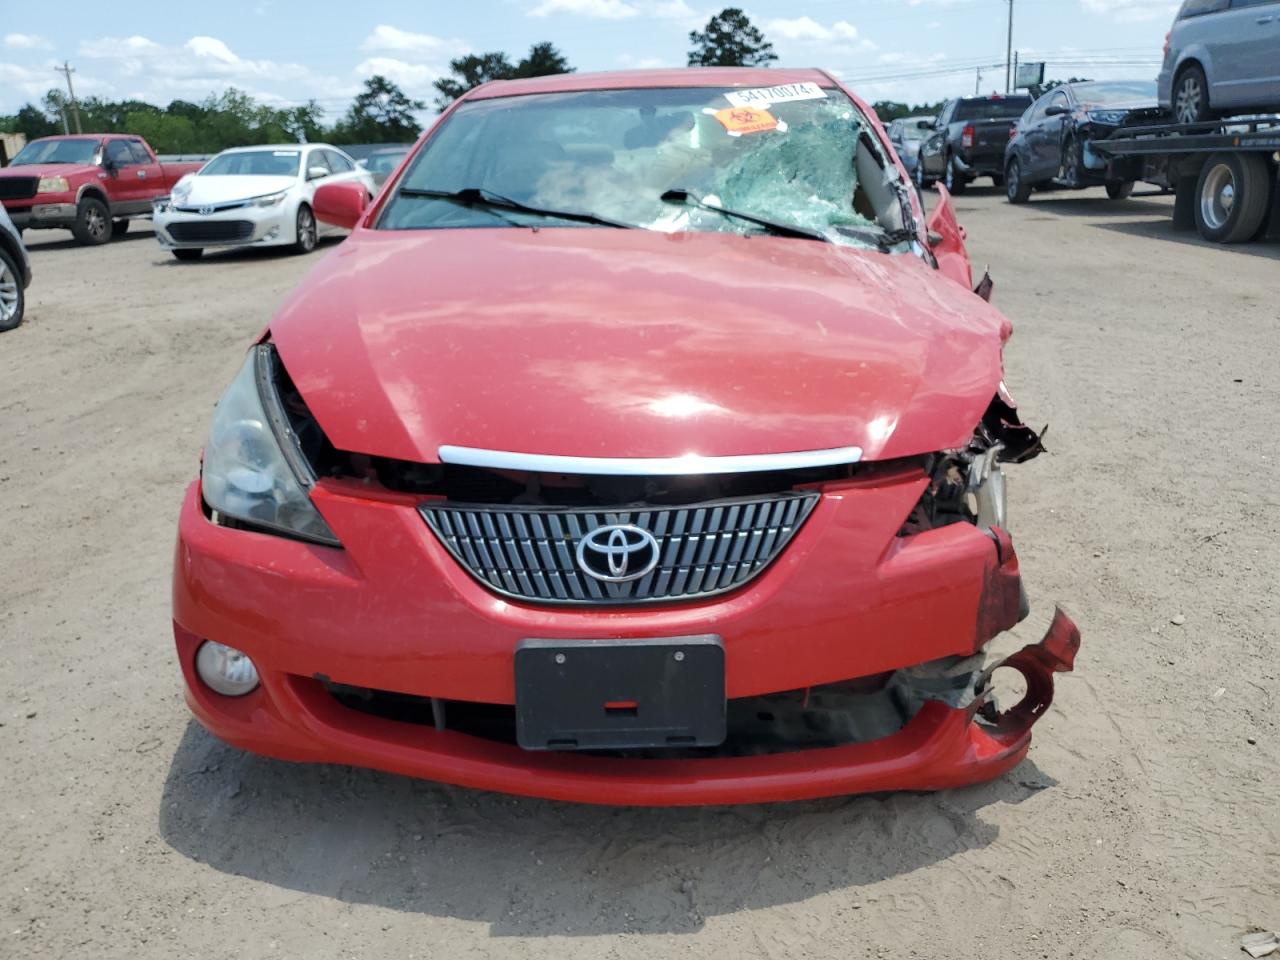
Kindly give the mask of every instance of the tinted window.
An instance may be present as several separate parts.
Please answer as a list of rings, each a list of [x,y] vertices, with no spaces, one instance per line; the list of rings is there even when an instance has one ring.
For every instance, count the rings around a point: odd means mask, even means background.
[[[366,165],[369,170],[376,173],[391,173],[400,162],[408,151],[408,149],[391,152],[376,152],[370,155]]]
[[[354,164],[344,155],[336,151],[324,151],[329,163],[330,167],[334,173],[340,173],[349,172],[354,169]]]
[[[146,147],[139,141],[129,141],[129,148],[133,158],[133,163],[141,165],[150,165],[153,161]]]
[[[107,143],[104,155],[105,159],[117,166],[125,166],[135,164],[134,159],[127,142],[122,140],[112,140]]]
[[[1014,119],[1020,116],[1031,103],[1030,96],[962,100],[958,103],[953,120]]]
[[[1186,0],[1178,15],[1178,19],[1185,19],[1219,11],[1227,9],[1228,0]]]
[[[209,162],[200,172],[200,176],[255,175],[297,176],[300,154],[296,151],[261,150],[227,153],[221,154]]]

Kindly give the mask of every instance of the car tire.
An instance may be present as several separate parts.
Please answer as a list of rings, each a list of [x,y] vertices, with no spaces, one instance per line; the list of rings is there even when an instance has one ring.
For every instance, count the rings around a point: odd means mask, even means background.
[[[296,237],[293,248],[296,253],[305,255],[313,251],[318,243],[318,226],[311,208],[305,203],[299,206],[296,218]]]
[[[945,184],[949,192],[953,195],[958,195],[964,192],[967,185],[967,181],[959,170],[955,167],[955,160],[953,155],[949,155],[947,158],[945,178]]]
[[[1004,186],[1005,178],[1003,174],[992,174],[991,179],[993,184],[996,188],[1000,188]]]
[[[112,237],[111,219],[106,204],[94,197],[85,197],[79,203],[72,232],[77,242],[83,245],[99,245],[107,243]]]
[[[1067,135],[1063,144],[1060,171],[1060,179],[1068,187],[1075,188],[1083,185],[1080,181],[1080,173],[1082,166],[1079,142],[1075,135],[1072,133]]]
[[[1195,220],[1199,233],[1207,240],[1220,243],[1236,243],[1250,240],[1256,235],[1268,211],[1272,186],[1266,162],[1259,154],[1216,153],[1210,156],[1202,168],[1196,185]]]
[[[202,256],[204,251],[203,248],[179,248],[171,251],[174,257],[180,261],[185,262],[199,260]]]
[[[1008,201],[1013,204],[1022,204],[1027,202],[1031,193],[1031,185],[1027,183],[1021,172],[1020,162],[1016,156],[1009,160],[1004,178],[1004,184]]]
[[[1174,120],[1179,123],[1199,123],[1213,119],[1213,112],[1209,103],[1207,82],[1202,67],[1191,63],[1179,72],[1173,84],[1171,100],[1171,110]]]
[[[113,239],[119,238],[127,233],[130,228],[131,221],[127,219],[117,219],[112,221],[112,230],[111,235]]]
[[[20,267],[12,255],[4,249],[0,249],[0,333],[15,328],[22,323],[25,309],[25,294]]]
[[[1108,197],[1113,200],[1120,200],[1129,198],[1132,194],[1135,185],[1134,181],[1112,181],[1105,184],[1106,193]]]

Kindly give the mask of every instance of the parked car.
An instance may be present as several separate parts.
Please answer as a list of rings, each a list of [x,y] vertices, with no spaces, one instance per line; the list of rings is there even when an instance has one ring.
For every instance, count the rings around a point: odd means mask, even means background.
[[[1158,77],[1159,103],[1180,123],[1204,122],[1220,116],[1280,109],[1280,0],[1185,0],[1164,43],[1163,65]]]
[[[990,176],[997,187],[1003,183],[1005,148],[1017,119],[1031,103],[1030,95],[992,96],[954,99],[946,103],[934,123],[934,128],[920,145],[915,176],[922,190],[941,178],[952,194],[961,193],[970,181],[982,176]]]
[[[198,260],[206,248],[290,246],[299,253],[309,253],[316,245],[322,228],[314,216],[313,196],[319,184],[353,182],[371,196],[376,190],[371,173],[361,168],[344,152],[326,144],[288,144],[234,148],[217,155],[193,175],[183,179],[169,196],[155,201],[153,217],[157,242],[180,260]]]
[[[909,175],[914,176],[917,164],[920,145],[933,127],[933,117],[914,116],[893,120],[889,125],[887,130],[890,140]]]
[[[372,176],[376,187],[380,189],[388,177],[392,174],[411,148],[411,144],[392,147],[382,148],[373,151],[366,157],[358,161],[358,165],[368,170]]]
[[[25,309],[25,292],[31,281],[32,273],[30,261],[19,231],[14,225],[2,206],[0,208],[0,332],[16,328],[23,321]]]
[[[78,242],[89,245],[102,244],[127,232],[131,219],[150,217],[153,198],[167,195],[182,176],[200,167],[199,163],[161,163],[145,140],[133,135],[93,134],[39,138],[27,144],[0,174],[0,201],[18,229],[70,229]]]
[[[215,411],[199,474],[182,506],[173,579],[174,629],[187,700],[198,719],[223,741],[279,758],[354,764],[485,789],[609,804],[727,803],[945,787],[995,777],[1019,762],[1051,697],[1053,672],[1070,669],[1080,634],[1059,614],[1043,641],[1001,662],[1025,675],[1028,695],[1006,712],[990,702],[986,645],[1027,614],[1005,507],[1002,464],[1034,457],[1040,440],[1019,418],[1003,382],[1002,351],[1012,326],[974,290],[960,229],[945,196],[925,223],[916,193],[864,103],[821,70],[706,68],[541,77],[484,84],[457,100],[413,153],[398,186],[370,207],[360,183],[328,183],[315,191],[316,214],[352,231],[339,253],[318,263],[255,343]]]
[[[1156,83],[1141,80],[1068,83],[1055,88],[1037,99],[1021,117],[1004,153],[1006,195],[1012,204],[1025,202],[1035,186],[1049,184],[1074,189],[1105,185],[1109,198],[1122,200],[1132,193],[1134,181],[1108,178],[1108,159],[1093,148],[1094,142],[1107,137],[1122,127],[1157,121],[1163,116],[1156,102]]]

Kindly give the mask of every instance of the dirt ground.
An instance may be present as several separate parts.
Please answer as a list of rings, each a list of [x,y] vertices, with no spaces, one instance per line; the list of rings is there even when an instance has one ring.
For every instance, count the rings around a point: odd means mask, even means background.
[[[1000,649],[1037,639],[1060,601],[1081,624],[1085,646],[1022,766],[1000,781],[970,789],[771,806],[664,811],[590,808],[465,791],[366,771],[290,765],[249,756],[218,744],[187,715],[172,650],[167,593],[179,493],[193,475],[213,404],[277,303],[320,256],[226,255],[181,265],[159,250],[145,226],[103,249],[78,249],[62,233],[30,235],[36,276],[25,326],[0,338],[0,832],[0,958],[442,957],[1085,958],[1237,958],[1243,932],[1280,927],[1280,751],[1277,572],[1280,568],[1280,380],[1275,369],[1280,320],[1280,246],[1217,248],[1170,230],[1170,198],[1150,194],[1111,204],[1100,193],[1040,195],[1020,209],[979,188],[957,202],[977,269],[990,262],[999,304],[1017,326],[1007,354],[1008,379],[1029,421],[1049,424],[1050,454],[1011,472],[1011,522],[1034,612]]]

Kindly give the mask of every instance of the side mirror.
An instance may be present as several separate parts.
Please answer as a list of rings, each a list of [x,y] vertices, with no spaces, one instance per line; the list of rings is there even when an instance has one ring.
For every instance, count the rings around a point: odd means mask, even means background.
[[[355,182],[342,182],[322,185],[317,188],[313,200],[313,206],[316,217],[322,221],[346,229],[354,228],[363,215],[369,200],[363,184]]]
[[[104,154],[101,161],[101,165],[104,171],[114,178],[118,172],[118,168],[114,161],[112,160]]]
[[[1067,114],[1069,111],[1068,107],[1062,104],[1053,104],[1046,107],[1045,112],[1045,116],[1058,116]]]
[[[361,168],[366,169],[368,168],[368,158],[362,158],[356,162],[356,165]]]
[[[921,130],[935,130],[937,125],[935,120],[926,120],[918,120],[916,123],[917,128]]]
[[[329,176],[331,172],[328,168],[319,165],[308,167],[307,176],[308,181],[319,179]]]

